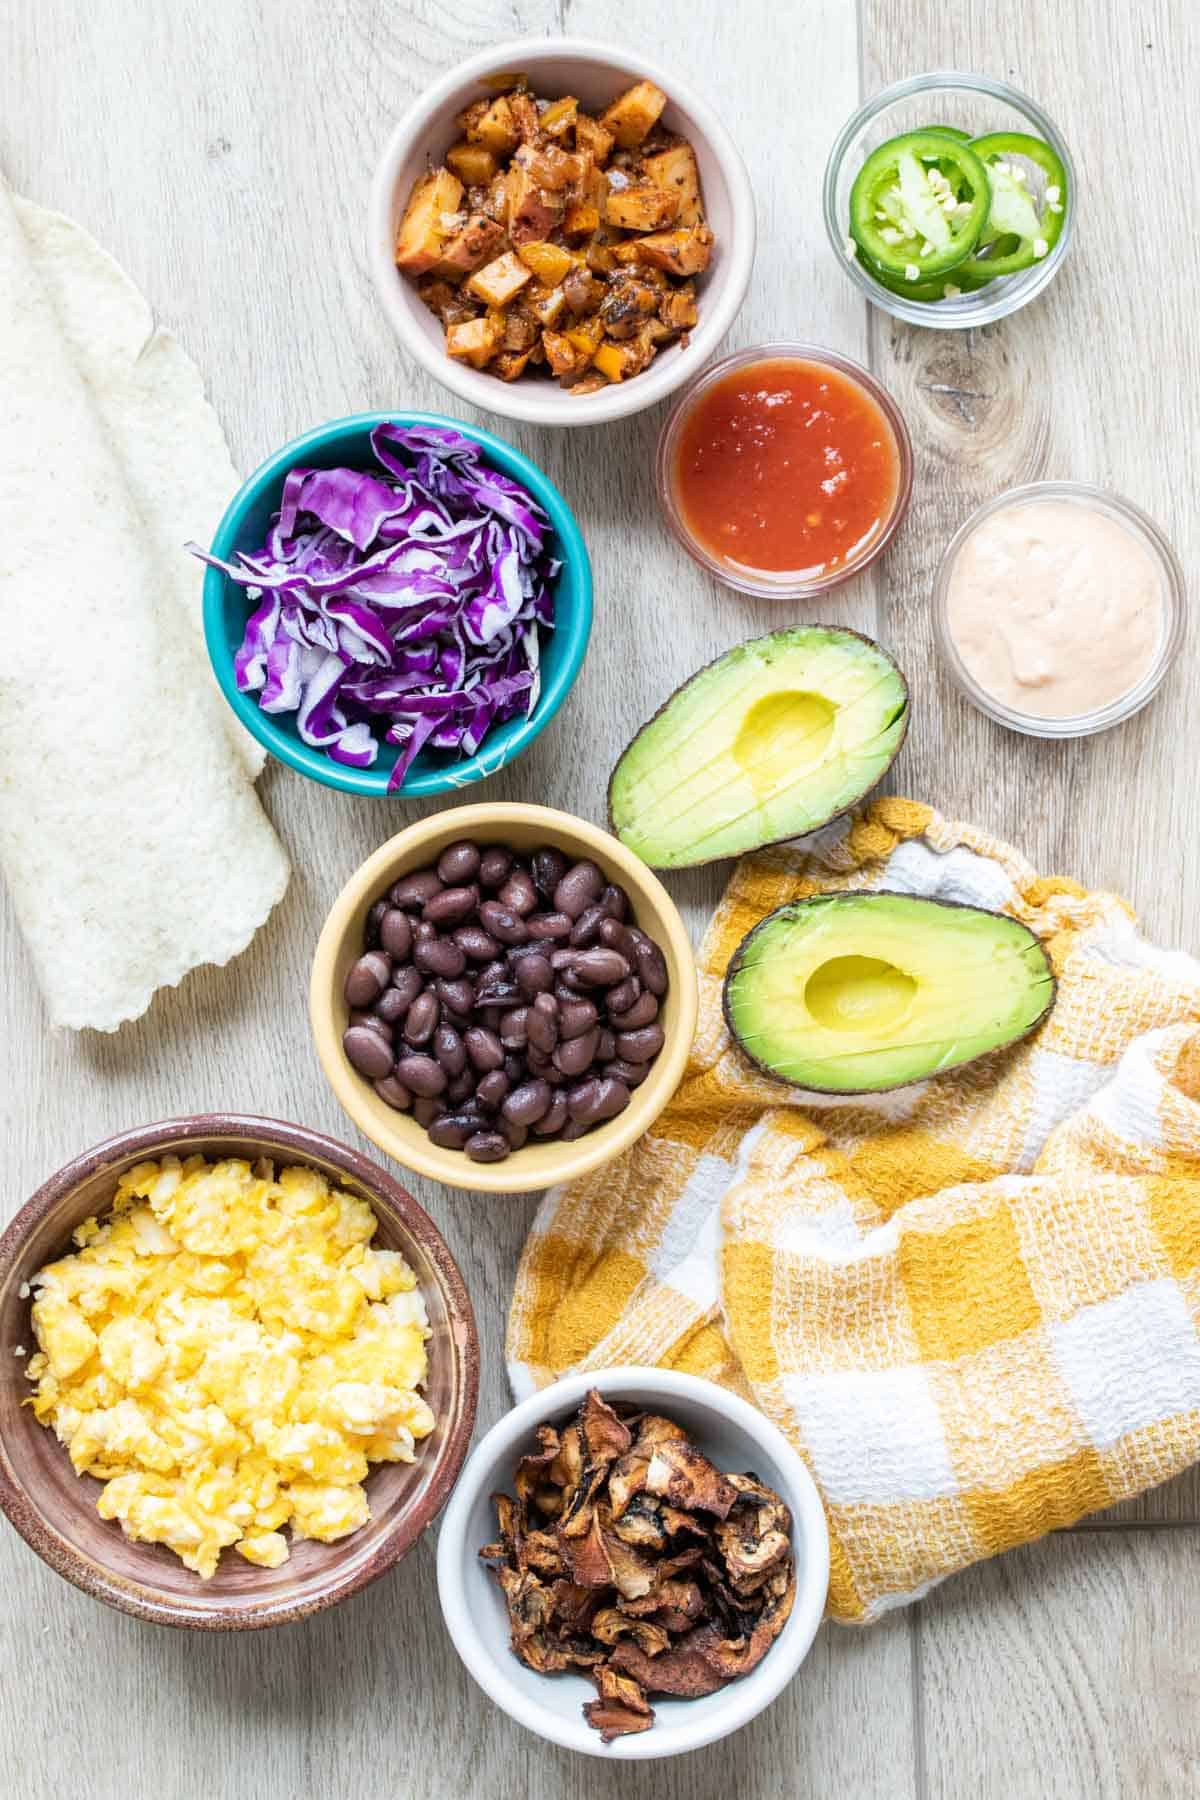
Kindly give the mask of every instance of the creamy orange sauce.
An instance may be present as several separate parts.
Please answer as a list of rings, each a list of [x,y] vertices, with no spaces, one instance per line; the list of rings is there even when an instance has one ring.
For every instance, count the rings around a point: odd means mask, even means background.
[[[1151,553],[1128,528],[1088,504],[1050,499],[1004,506],[986,518],[964,543],[952,567],[947,592],[946,626],[965,667],[982,689],[1013,710],[1039,717],[1061,718],[1094,712],[1131,691],[1151,668],[1162,635],[1164,616],[1163,576]]]

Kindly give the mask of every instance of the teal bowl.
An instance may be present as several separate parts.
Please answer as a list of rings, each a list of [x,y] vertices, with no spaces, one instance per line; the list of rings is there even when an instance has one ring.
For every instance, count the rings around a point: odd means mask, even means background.
[[[556,624],[541,634],[541,691],[533,715],[494,726],[475,755],[468,757],[426,747],[418,754],[393,798],[426,797],[456,791],[492,775],[527,748],[559,710],[578,674],[588,645],[592,616],[591,564],[580,528],[561,493],[525,455],[491,433],[438,414],[397,411],[356,415],[326,424],[292,441],[261,465],[239,491],[224,514],[209,548],[224,562],[262,547],[272,515],[279,509],[283,480],[294,466],[371,468],[370,432],[380,423],[449,428],[479,443],[491,465],[521,483],[545,509],[553,529],[552,552],[563,563],[555,582]],[[343,766],[301,740],[291,716],[263,713],[253,695],[238,690],[233,665],[252,606],[241,586],[210,566],[204,580],[203,615],[208,652],[221,689],[242,724],[278,761],[327,786],[359,795],[385,796],[398,751],[382,743],[376,763],[366,770]]]

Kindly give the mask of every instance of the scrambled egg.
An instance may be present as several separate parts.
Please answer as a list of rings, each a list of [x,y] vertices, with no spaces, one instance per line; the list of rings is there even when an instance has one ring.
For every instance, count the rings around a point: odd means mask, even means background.
[[[32,1320],[40,1350],[28,1362],[34,1412],[66,1445],[76,1472],[104,1480],[97,1509],[133,1539],[164,1543],[204,1579],[214,1574],[223,1547],[232,1546],[251,1563],[273,1568],[289,1559],[286,1524],[294,1537],[333,1541],[365,1524],[371,1514],[362,1484],[372,1462],[414,1460],[414,1443],[432,1432],[435,1416],[416,1390],[426,1378],[428,1323],[413,1272],[399,1252],[370,1248],[377,1221],[369,1206],[308,1169],[232,1160],[212,1164],[196,1157],[140,1163],[120,1180],[110,1220],[87,1219],[73,1234],[79,1248],[36,1274]]]

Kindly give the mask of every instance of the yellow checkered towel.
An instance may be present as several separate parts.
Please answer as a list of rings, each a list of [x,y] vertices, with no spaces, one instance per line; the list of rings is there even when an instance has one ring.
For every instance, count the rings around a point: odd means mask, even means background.
[[[833,1549],[829,1612],[844,1622],[867,1622],[968,1563],[1035,1538],[1177,1474],[1200,1454],[1200,962],[1147,945],[1123,902],[1060,879],[1042,879],[1010,848],[907,800],[885,799],[804,844],[760,852],[739,863],[700,952],[700,1028],[682,1087],[650,1133],[617,1163],[545,1197],[522,1256],[508,1327],[509,1374],[519,1397],[574,1368],[656,1364],[701,1374],[748,1394],[803,1453],[825,1499]],[[1008,911],[1042,938],[1060,981],[1055,1011],[1035,1039],[947,1076],[888,1096],[820,1102],[758,1075],[731,1043],[721,1016],[721,978],[736,944],[773,907],[813,893],[884,887]]]

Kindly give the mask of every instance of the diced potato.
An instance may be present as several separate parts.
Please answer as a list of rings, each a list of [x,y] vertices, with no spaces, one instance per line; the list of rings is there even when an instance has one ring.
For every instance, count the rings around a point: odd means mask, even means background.
[[[459,287],[453,285],[443,278],[427,275],[420,278],[417,284],[417,291],[422,301],[439,319],[446,326],[477,316],[479,308],[476,302]]]
[[[523,373],[530,360],[531,350],[520,352],[503,352],[495,358],[492,371],[506,382],[514,381]]]
[[[508,231],[513,243],[519,248],[527,243],[543,241],[558,227],[564,210],[563,194],[551,191],[538,184],[527,167],[514,160],[508,171]]]
[[[514,163],[523,166],[537,185],[554,193],[560,192],[579,180],[584,172],[584,164],[581,158],[565,151],[555,144],[550,144],[542,148],[523,144],[514,155]]]
[[[659,304],[659,295],[655,287],[643,280],[632,270],[622,271],[622,276],[611,284],[600,307],[600,315],[607,335],[619,340],[634,337],[645,321],[657,313]]]
[[[557,286],[577,263],[577,259],[563,247],[544,241],[534,241],[520,244],[517,251],[520,258],[538,279],[548,287]]]
[[[586,264],[595,275],[607,275],[617,266],[612,245],[604,241],[602,237],[595,237],[587,246],[585,253]]]
[[[451,358],[464,361],[479,369],[484,368],[497,352],[502,334],[501,328],[493,318],[484,317],[451,325],[446,331],[446,349]]]
[[[600,222],[600,213],[597,207],[589,203],[578,201],[567,204],[562,223],[562,229],[565,236],[583,238],[590,237],[598,227]]]
[[[703,272],[709,264],[714,238],[711,230],[706,225],[670,230],[633,239],[613,247],[613,253],[619,262],[642,262],[659,267],[672,274],[684,276]]]
[[[570,343],[577,349],[586,354],[590,360],[604,336],[604,326],[598,315],[593,316],[568,330],[565,334]]]
[[[540,321],[525,310],[523,305],[519,304],[508,309],[505,315],[505,322],[501,348],[506,352],[523,352],[532,349],[540,340]]]
[[[611,133],[618,147],[625,149],[635,148],[642,142],[659,118],[667,102],[667,95],[651,82],[643,80],[635,84],[600,114],[599,124]]]
[[[458,115],[455,122],[466,137],[471,137],[478,123],[488,111],[490,103],[486,98],[481,98],[473,102]]]
[[[578,113],[575,123],[575,142],[577,151],[588,150],[597,166],[603,166],[612,150],[614,141],[613,134],[595,119],[584,113]]]
[[[501,95],[489,105],[480,102],[484,109],[473,118],[469,116],[476,110],[472,108],[461,116],[460,121],[468,139],[484,146],[498,156],[511,153],[522,139],[510,96]]]
[[[532,272],[514,252],[510,251],[492,261],[472,275],[466,285],[469,291],[491,306],[504,308],[532,278]]]
[[[561,286],[546,286],[536,280],[525,293],[524,303],[542,326],[552,327],[561,315],[565,304],[565,296]]]
[[[580,348],[571,342],[569,336],[544,329],[542,336],[542,342],[551,370],[556,377],[568,379],[583,373],[592,359],[590,350]]]
[[[661,296],[657,314],[663,325],[674,331],[690,330],[697,324],[698,315],[694,289],[690,283]]]
[[[540,117],[540,129],[544,135],[554,137],[562,136],[571,129],[575,122],[578,106],[577,98],[564,96],[547,107]]]
[[[645,159],[643,167],[647,178],[665,191],[678,195],[678,206],[675,217],[681,225],[693,225],[702,222],[703,217],[698,166],[691,146],[687,143],[678,143]]]
[[[611,381],[618,382],[642,372],[654,358],[656,348],[647,333],[630,342],[618,343],[607,341],[596,351],[593,361],[594,367]]]
[[[513,118],[517,128],[519,140],[526,144],[533,144],[540,134],[540,121],[535,101],[528,92],[518,92],[510,95],[510,106]]]
[[[434,273],[452,276],[469,274],[488,260],[503,240],[504,232],[500,224],[482,214],[473,214],[459,230],[443,244],[442,250],[434,269]]]
[[[395,251],[395,264],[407,273],[418,275],[427,272],[439,262],[447,235],[443,216],[456,214],[463,191],[462,182],[447,168],[435,168],[419,178],[412,191],[398,233]]]
[[[498,163],[496,153],[485,146],[464,140],[451,147],[446,154],[446,164],[468,187],[481,186],[490,182],[497,171]]]
[[[679,205],[678,196],[651,181],[633,183],[609,193],[606,203],[605,214],[607,222],[620,228],[635,231],[655,231],[672,223],[677,215]]]

